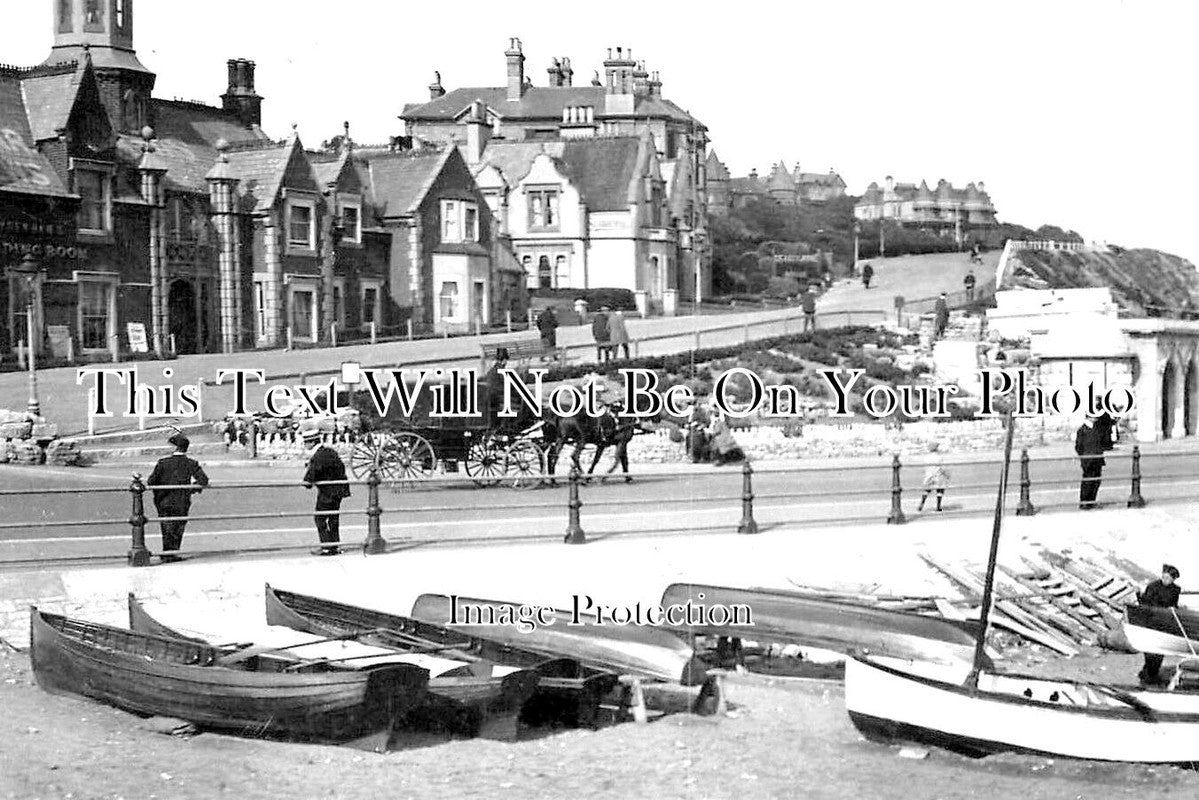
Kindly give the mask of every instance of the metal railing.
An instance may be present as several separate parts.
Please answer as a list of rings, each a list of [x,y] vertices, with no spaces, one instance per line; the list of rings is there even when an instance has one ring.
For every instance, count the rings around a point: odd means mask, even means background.
[[[770,505],[771,525],[864,522],[904,524],[910,520],[904,509],[904,492],[931,490],[906,476],[911,469],[922,470],[925,464],[905,465],[898,454],[887,463],[861,463],[832,469],[743,463],[736,484],[732,473],[718,473],[727,484],[728,492],[708,491],[688,502],[692,510],[715,522],[699,526],[687,525],[678,532],[694,533],[699,531],[752,534],[764,529],[754,510],[764,501],[791,501],[787,506]],[[129,517],[0,523],[0,532],[128,526],[130,542],[126,563],[139,568],[150,564],[152,555],[146,543],[146,524],[154,522],[223,522],[337,516],[341,519],[365,514],[365,539],[339,543],[335,546],[360,548],[367,556],[394,550],[382,534],[382,518],[401,514],[405,520],[432,518],[438,529],[465,509],[462,502],[419,503],[420,489],[447,490],[475,485],[502,486],[503,478],[483,479],[466,475],[443,475],[408,481],[387,481],[374,469],[364,479],[321,483],[367,487],[366,509],[321,511],[308,510],[166,516],[148,516],[145,493],[154,490],[196,490],[192,485],[148,487],[138,473],[128,485],[74,489],[17,489],[0,491],[3,498],[130,493]],[[1110,493],[1112,484],[1128,488],[1124,505],[1135,510],[1146,506],[1145,487],[1151,483],[1163,499],[1169,499],[1169,485],[1195,480],[1194,469],[1170,469],[1170,461],[1197,454],[1185,452],[1159,453],[1152,458],[1161,468],[1150,477],[1144,475],[1141,447],[1134,445],[1129,454],[1105,453],[1109,466],[1121,465],[1102,478],[1071,477],[1035,479],[1036,470],[1047,464],[1086,461],[1069,457],[1032,459],[1025,448],[1019,457],[1019,493],[1015,513],[1025,517],[1044,509],[1076,505],[1060,499],[1063,489],[1101,480]],[[565,511],[567,544],[586,544],[584,509],[634,509],[666,505],[672,489],[648,497],[588,496],[584,488],[595,478],[572,468],[567,476],[565,504],[559,492],[523,493],[521,501],[486,503],[487,519],[477,521],[487,529],[504,519],[493,512],[518,509],[545,520]],[[821,485],[821,478],[834,472],[876,473],[854,481],[854,487],[836,490],[836,500],[854,500],[837,520],[817,519],[803,507],[830,501],[828,490],[802,490],[803,485]],[[257,481],[222,484],[210,482],[204,493],[300,488],[296,481]],[[627,475],[638,481],[674,481],[697,477],[694,467]],[[288,544],[208,551],[204,555],[228,555],[311,548],[311,544]],[[992,481],[953,484],[953,493],[993,491]],[[404,501],[384,506],[380,489],[388,485],[412,490],[395,495]],[[529,534],[497,536],[489,532],[480,541],[529,540]],[[954,461],[952,467],[994,465],[994,459]],[[763,479],[777,485],[779,477],[797,480],[763,492],[759,490]],[[625,533],[663,533],[662,527],[650,527],[621,531]],[[87,541],[89,536],[52,539],[55,543]],[[444,536],[433,541],[471,542],[471,538]],[[555,478],[544,476],[545,485],[557,485]],[[790,508],[799,516],[779,517]],[[950,516],[966,511],[960,508],[948,512]],[[0,543],[11,544],[16,540],[0,538]],[[112,560],[115,552],[97,558]],[[65,556],[61,560],[78,560],[78,556]],[[53,555],[37,562],[55,561]]]

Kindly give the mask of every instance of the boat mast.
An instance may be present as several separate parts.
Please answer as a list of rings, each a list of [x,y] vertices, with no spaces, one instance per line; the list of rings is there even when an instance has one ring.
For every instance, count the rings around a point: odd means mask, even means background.
[[[1006,417],[1007,431],[1002,468],[995,509],[991,542],[982,600],[979,631],[975,646],[972,668],[965,684],[970,688],[977,688],[985,652],[985,646],[992,606],[995,575],[999,542],[1008,478],[1015,423],[1014,415],[1009,411]]]

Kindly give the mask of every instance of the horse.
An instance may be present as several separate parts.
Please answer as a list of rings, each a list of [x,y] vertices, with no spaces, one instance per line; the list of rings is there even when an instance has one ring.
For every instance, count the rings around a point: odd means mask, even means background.
[[[544,418],[543,436],[548,443],[547,451],[547,470],[552,484],[556,483],[555,476],[556,465],[562,449],[568,444],[574,444],[571,458],[573,467],[581,472],[580,455],[585,445],[594,445],[597,449],[586,474],[591,475],[608,447],[616,447],[616,458],[608,473],[614,472],[618,464],[622,468],[626,482],[632,482],[628,467],[627,446],[636,434],[643,431],[641,420],[619,416],[620,404],[615,404],[608,407],[602,415],[595,417],[579,412],[571,416],[559,416],[548,412]]]

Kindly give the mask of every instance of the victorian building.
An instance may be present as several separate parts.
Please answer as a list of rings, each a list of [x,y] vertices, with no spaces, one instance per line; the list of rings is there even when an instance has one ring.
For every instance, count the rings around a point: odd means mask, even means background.
[[[882,188],[876,183],[872,183],[854,207],[855,218],[862,220],[892,220],[906,227],[912,227],[953,236],[961,243],[969,233],[988,229],[996,225],[996,211],[982,182],[968,184],[963,190],[942,179],[933,191],[923,180],[919,186],[911,183],[897,183],[888,175]]]
[[[547,71],[547,86],[534,86],[525,72],[525,60],[520,39],[511,39],[505,52],[506,86],[474,87],[445,90],[436,72],[428,102],[406,105],[401,115],[409,134],[418,142],[467,144],[470,136],[480,136],[494,143],[567,142],[648,136],[663,180],[663,198],[670,218],[661,221],[661,227],[674,229],[673,238],[684,243],[687,255],[674,260],[674,286],[683,298],[710,292],[706,219],[707,210],[706,167],[707,127],[663,95],[658,73],[647,72],[644,63],[633,59],[631,50],[616,47],[603,62],[604,78],[596,72],[589,85],[576,86],[570,58],[554,59]],[[586,276],[586,286],[632,285],[632,275],[649,275],[655,269],[649,260],[616,266],[610,276],[598,268],[571,266],[571,275]],[[651,259],[649,246],[624,249],[630,257]],[[626,144],[607,149],[599,144],[589,150],[606,158]],[[669,271],[661,261],[657,268],[662,276],[654,285],[667,286]],[[603,269],[613,262],[605,257]]]
[[[794,171],[789,171],[782,160],[773,166],[770,175],[763,181],[754,168],[747,177],[732,178],[727,168],[713,150],[708,156],[706,166],[708,206],[711,214],[724,214],[730,209],[743,207],[750,203],[767,201],[788,206],[825,203],[845,195],[845,181],[832,168],[827,174],[802,172],[797,162]]]
[[[425,181],[442,173],[399,176],[381,190],[372,183],[366,154],[355,154],[347,130],[335,151],[307,152],[297,133],[275,142],[260,129],[262,98],[255,90],[255,62],[237,58],[227,62],[227,83],[219,106],[151,97],[156,76],[141,63],[133,47],[133,0],[54,0],[54,45],[45,64],[31,68],[0,68],[0,252],[4,352],[11,352],[25,336],[28,293],[33,292],[36,345],[49,343],[83,360],[148,349],[157,354],[228,351],[403,331],[411,320],[417,330],[438,325],[434,264],[421,250],[419,276],[404,268],[397,281],[395,245],[411,253],[411,231],[378,212],[376,197],[393,209],[395,193],[429,193]],[[464,319],[490,322],[496,305],[511,301],[493,264],[504,257],[480,220],[477,247],[486,253],[462,275]],[[460,158],[453,191],[463,196],[477,190]],[[27,256],[35,257],[40,271],[29,280]],[[471,291],[483,280],[482,307]],[[443,223],[429,219],[430,231]]]

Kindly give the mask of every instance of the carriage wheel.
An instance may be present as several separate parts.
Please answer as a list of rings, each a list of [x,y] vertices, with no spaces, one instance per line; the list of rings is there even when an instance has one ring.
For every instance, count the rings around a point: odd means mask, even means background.
[[[388,481],[393,489],[401,490],[411,488],[414,481],[425,479],[431,476],[437,463],[434,450],[430,443],[420,435],[409,432],[401,432],[394,435],[392,442],[384,452],[380,467],[381,476]]]
[[[468,450],[464,464],[466,473],[473,478],[476,485],[483,487],[496,485],[505,474],[506,468],[504,451],[492,436],[484,436],[471,444]]]
[[[372,467],[378,464],[381,477],[383,473],[383,465],[389,449],[394,446],[394,438],[391,434],[383,432],[371,432],[360,436],[356,439],[350,454],[350,468],[354,477],[359,480],[367,478]]]
[[[508,485],[518,489],[534,488],[542,483],[546,468],[545,452],[536,443],[528,440],[521,440],[513,443],[505,452],[505,478]]]

